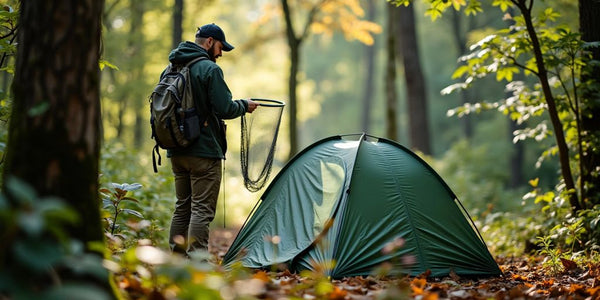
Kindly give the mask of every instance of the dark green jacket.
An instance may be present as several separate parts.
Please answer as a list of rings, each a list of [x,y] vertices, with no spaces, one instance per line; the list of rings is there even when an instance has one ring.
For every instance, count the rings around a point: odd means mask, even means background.
[[[203,122],[200,137],[195,143],[184,149],[167,150],[167,156],[190,156],[223,159],[226,149],[226,144],[224,128],[220,125],[223,119],[233,119],[246,114],[248,103],[244,100],[232,100],[232,95],[225,81],[221,68],[214,62],[209,59],[207,51],[195,43],[187,41],[179,44],[180,45],[169,54],[169,61],[173,64],[184,64],[193,59],[202,56],[207,58],[193,64],[190,69],[193,93],[196,105],[200,112],[200,118]]]

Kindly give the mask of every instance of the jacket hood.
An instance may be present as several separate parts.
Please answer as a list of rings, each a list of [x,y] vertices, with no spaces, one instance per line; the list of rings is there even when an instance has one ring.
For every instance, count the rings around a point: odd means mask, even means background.
[[[183,64],[189,61],[198,57],[203,56],[209,58],[207,51],[194,42],[187,41],[179,44],[177,48],[172,50],[169,55],[169,61],[174,64]]]

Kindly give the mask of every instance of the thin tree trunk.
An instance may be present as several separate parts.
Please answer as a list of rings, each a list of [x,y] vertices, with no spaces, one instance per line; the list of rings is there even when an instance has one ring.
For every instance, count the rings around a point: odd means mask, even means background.
[[[522,127],[515,121],[509,118],[509,136],[507,137],[513,146],[512,151],[510,158],[510,178],[508,184],[509,188],[513,188],[514,189],[522,185],[524,181],[524,177],[522,169],[524,158],[524,143],[519,141],[513,143],[514,136],[514,132]],[[514,81],[521,81],[525,80],[523,73],[519,73],[514,75]],[[513,26],[515,22],[511,17],[507,20],[509,27]],[[514,8],[510,7],[508,11],[509,15],[514,15]],[[513,95],[507,95],[507,98],[511,96]]]
[[[374,71],[375,65],[376,49],[375,45],[364,45],[365,61],[366,66],[365,69],[365,83],[362,103],[361,118],[362,131],[368,134],[370,123],[370,119],[372,100],[374,89],[375,72]],[[374,0],[367,0],[367,19],[372,22],[376,16],[376,8]]]
[[[582,200],[585,206],[589,208],[596,204],[600,203],[600,182],[599,178],[600,160],[600,151],[594,150],[594,146],[597,149],[600,138],[600,121],[598,117],[600,114],[600,99],[591,91],[585,90],[582,97],[587,104],[582,112],[582,131],[587,134],[582,138],[590,145],[582,150],[581,162],[582,168],[581,181],[583,185],[582,192]],[[600,41],[600,2],[593,0],[579,0],[579,22],[581,37],[583,41],[587,42]],[[583,76],[582,82],[592,81],[596,86],[600,85],[600,66],[594,64],[590,73]],[[589,50],[594,60],[600,61],[600,48],[596,47]]]
[[[173,8],[173,20],[172,43],[172,49],[176,48],[182,40],[182,35],[183,29],[182,31],[183,18],[184,0],[175,0],[175,4]]]
[[[420,58],[416,33],[416,26],[413,5],[397,7],[398,17],[395,21],[396,30],[397,56],[402,56],[407,93],[407,102],[409,122],[409,134],[411,146],[427,155],[431,155],[428,107],[428,100],[425,83],[425,80],[420,62]]]
[[[564,133],[555,102],[548,80],[546,67],[544,63],[540,45],[533,23],[531,15],[531,11],[526,5],[525,1],[515,3],[523,15],[527,30],[530,37],[536,61],[537,73],[548,108],[548,112],[553,126],[556,141],[558,149],[561,173],[565,184],[566,191],[570,191],[568,195],[569,202],[574,213],[582,208],[579,202],[570,166],[569,151],[565,138]]]
[[[290,47],[290,58],[291,62],[290,69],[290,75],[288,84],[289,104],[289,125],[290,147],[289,158],[291,158],[297,153],[298,149],[298,145],[297,112],[297,86],[298,82],[297,79],[297,75],[299,67],[300,56],[299,55],[300,50],[299,48],[299,44],[293,43],[295,45]]]
[[[467,44],[465,32],[469,32],[471,30],[472,24],[465,30],[462,27],[462,19],[464,15],[460,12],[452,9],[452,19],[451,17],[453,35],[459,56],[465,55],[467,51],[466,42]],[[463,133],[467,139],[471,138],[473,134],[472,118],[470,114],[465,114],[467,115],[462,116]],[[463,105],[469,103],[471,94],[469,89],[462,89],[459,94]]]
[[[131,58],[131,80],[139,87],[143,86],[145,81],[144,76],[144,66],[145,62],[144,55],[144,37],[142,29],[143,25],[143,19],[145,12],[145,0],[131,0],[130,4],[131,16],[131,24],[129,36],[130,40]],[[147,102],[143,101],[145,99],[144,95],[139,93],[140,89],[131,90],[127,95],[128,101],[134,100],[130,103],[135,114],[134,132],[133,139],[135,148],[140,148],[147,137],[144,134],[147,123],[142,115],[147,111],[144,108]]]
[[[386,137],[392,140],[398,140],[398,133],[396,115],[397,117],[397,92],[395,83],[396,79],[396,69],[395,46],[395,38],[396,34],[394,30],[394,18],[396,7],[391,4],[386,6],[387,14],[387,28],[386,51],[387,55],[386,64],[385,85],[386,105]]]
[[[524,178],[522,168],[524,161],[524,146],[523,142],[513,143],[513,151],[510,157],[510,176],[508,184],[509,187],[515,189],[522,185],[524,181]],[[511,143],[514,136],[513,132],[521,128],[516,121],[509,120],[509,136]]]
[[[289,109],[289,131],[290,143],[289,158],[291,158],[297,153],[298,149],[297,122],[297,74],[299,69],[300,59],[300,49],[303,37],[299,38],[295,34],[289,6],[287,0],[281,0],[282,7],[286,24],[286,35],[288,44],[290,51],[290,67],[288,85],[289,104],[287,105]]]

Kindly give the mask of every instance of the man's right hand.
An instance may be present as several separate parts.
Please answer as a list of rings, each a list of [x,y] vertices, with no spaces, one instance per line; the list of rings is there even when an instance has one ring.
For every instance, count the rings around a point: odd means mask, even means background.
[[[249,99],[246,99],[247,103],[247,112],[252,113],[260,104],[257,102],[253,101]]]

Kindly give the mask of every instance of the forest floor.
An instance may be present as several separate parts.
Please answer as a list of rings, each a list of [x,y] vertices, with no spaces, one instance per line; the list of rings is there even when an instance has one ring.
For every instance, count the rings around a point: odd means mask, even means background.
[[[323,292],[313,278],[306,278],[288,271],[272,272],[256,271],[252,276],[264,282],[262,291],[256,297],[264,299],[287,299],[291,298],[312,299],[471,299],[600,299],[600,264],[596,263],[583,266],[569,260],[561,260],[561,271],[554,276],[548,275],[547,268],[542,267],[543,257],[497,257],[496,261],[504,274],[498,277],[482,278],[463,278],[455,274],[442,278],[429,278],[426,273],[416,277],[395,278],[357,277],[345,278],[341,280],[332,280],[328,290]],[[219,258],[223,257],[236,235],[236,230],[215,229],[211,231],[210,252]]]

